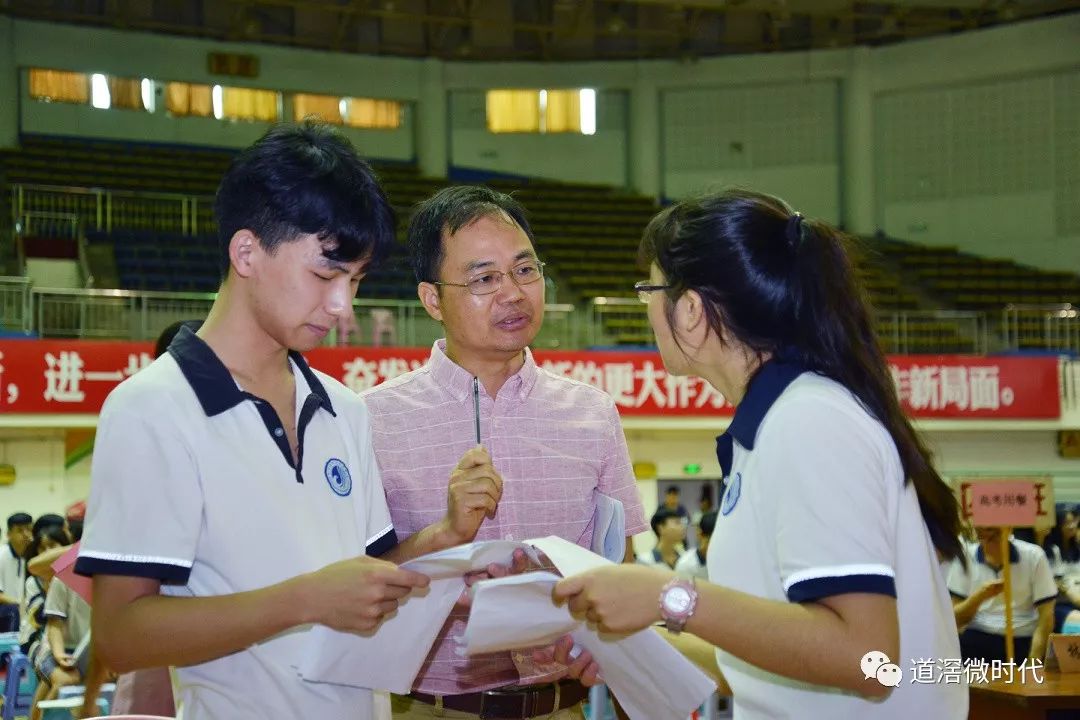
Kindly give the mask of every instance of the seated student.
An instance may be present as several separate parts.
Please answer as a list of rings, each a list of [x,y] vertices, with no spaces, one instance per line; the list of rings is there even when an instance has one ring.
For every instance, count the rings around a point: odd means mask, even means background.
[[[33,537],[31,528],[32,518],[28,513],[18,512],[7,518],[8,543],[6,548],[0,549],[0,631],[14,631],[20,629],[20,608],[22,603],[25,580],[25,563],[24,554]]]
[[[685,528],[682,518],[677,512],[666,507],[662,506],[655,512],[650,521],[653,530],[657,537],[657,545],[651,552],[638,555],[637,562],[646,565],[665,565],[669,568],[674,569],[683,550],[683,542],[685,538]]]
[[[706,512],[702,517],[697,528],[697,547],[689,550],[681,556],[674,569],[679,576],[688,579],[708,580],[708,573],[706,562],[706,557],[711,536],[715,527],[717,516],[717,511]]]
[[[39,705],[40,701],[56,699],[61,687],[79,684],[82,677],[75,651],[90,631],[90,607],[80,596],[61,581],[53,577],[47,592],[44,611],[47,622],[45,635],[31,648],[30,658],[39,678],[39,684],[35,693],[31,720],[41,720]]]
[[[947,585],[952,595],[957,626],[961,629],[960,638],[963,659],[1007,660],[1005,642],[1005,613],[1002,572],[1004,561],[1000,545],[1001,530],[997,528],[979,528],[975,531],[979,543],[969,548],[968,569],[955,560],[949,571]],[[1047,557],[1039,546],[1011,538],[1008,544],[1011,569],[1015,662],[1028,657],[1040,659],[1044,656],[1049,635],[1053,626],[1053,603],[1058,593]]]
[[[44,608],[47,590],[52,577],[51,571],[45,577],[35,571],[30,561],[40,556],[48,555],[55,558],[54,550],[65,547],[70,543],[70,539],[62,526],[51,526],[46,528],[33,539],[25,553],[25,558],[29,572],[26,579],[21,608],[21,618],[19,639],[21,652],[29,654],[31,646],[43,635],[46,622]]]

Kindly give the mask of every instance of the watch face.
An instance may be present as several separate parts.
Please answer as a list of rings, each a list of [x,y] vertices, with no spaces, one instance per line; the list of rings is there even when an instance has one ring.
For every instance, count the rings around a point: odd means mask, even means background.
[[[678,614],[686,612],[689,608],[692,600],[689,591],[685,588],[677,586],[669,589],[665,595],[664,602],[665,608],[670,612],[674,614]]]

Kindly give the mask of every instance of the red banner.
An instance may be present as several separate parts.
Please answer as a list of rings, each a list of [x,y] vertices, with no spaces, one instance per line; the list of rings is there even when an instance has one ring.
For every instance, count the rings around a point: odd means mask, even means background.
[[[1043,419],[1060,417],[1058,360],[1044,357],[900,356],[890,358],[892,376],[907,413],[919,418],[956,418]],[[151,343],[62,340],[0,340],[0,413],[98,413],[107,394],[121,381],[151,362]],[[711,386],[697,378],[668,376],[657,352],[536,351],[537,362],[548,370],[595,386],[612,395],[622,415],[730,416],[734,409]],[[320,348],[307,354],[311,364],[358,392],[422,365],[429,355],[429,348]]]

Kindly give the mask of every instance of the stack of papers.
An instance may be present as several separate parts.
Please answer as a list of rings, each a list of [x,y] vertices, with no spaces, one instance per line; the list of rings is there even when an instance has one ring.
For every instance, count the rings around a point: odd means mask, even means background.
[[[561,577],[552,572],[532,572],[478,582],[473,588],[473,602],[465,634],[466,652],[476,654],[549,645],[568,633],[598,661],[605,682],[633,720],[683,720],[715,691],[715,683],[651,629],[625,636],[599,634],[552,601],[552,589]],[[551,537],[524,542],[494,541],[461,546],[418,558],[402,566],[428,575],[433,581],[425,593],[412,595],[373,633],[366,635],[342,633],[316,625],[308,635],[306,650],[297,670],[305,680],[408,693],[438,633],[465,587],[463,575],[495,563],[509,566],[514,550],[522,549],[536,562],[542,552],[565,577],[611,562],[562,538]]]

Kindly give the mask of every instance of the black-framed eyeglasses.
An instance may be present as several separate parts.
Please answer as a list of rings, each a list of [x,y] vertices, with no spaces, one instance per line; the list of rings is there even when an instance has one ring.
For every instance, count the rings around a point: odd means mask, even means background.
[[[472,295],[479,296],[491,294],[496,292],[502,287],[505,276],[509,276],[516,285],[520,287],[534,283],[543,277],[543,269],[546,263],[536,260],[529,260],[517,264],[507,273],[497,270],[487,271],[469,279],[464,283],[456,283],[436,281],[432,283],[439,286],[465,287]]]
[[[671,289],[673,286],[669,284],[657,285],[659,284],[651,284],[646,281],[641,281],[634,284],[634,289],[637,293],[639,300],[644,304],[648,304],[650,293],[658,291]]]

